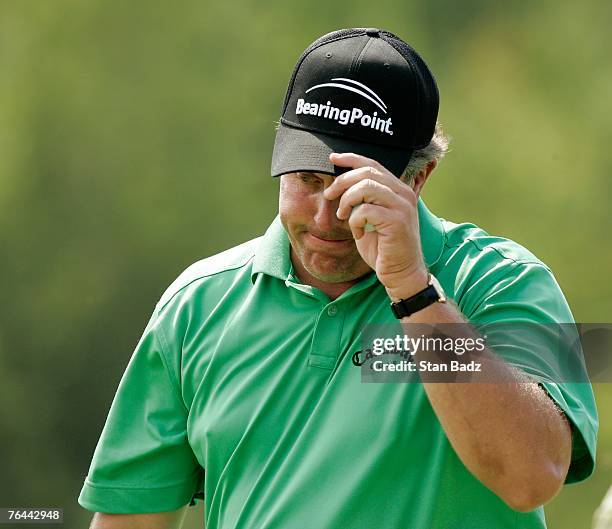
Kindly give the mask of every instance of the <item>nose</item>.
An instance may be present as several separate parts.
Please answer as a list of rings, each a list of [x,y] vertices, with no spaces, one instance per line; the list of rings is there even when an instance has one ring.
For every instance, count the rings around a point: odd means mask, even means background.
[[[339,206],[339,198],[332,201],[325,199],[322,192],[317,197],[316,211],[314,217],[314,221],[317,228],[322,233],[331,234],[340,231],[346,231],[347,228],[344,225],[344,221],[340,221],[336,216],[336,212]]]

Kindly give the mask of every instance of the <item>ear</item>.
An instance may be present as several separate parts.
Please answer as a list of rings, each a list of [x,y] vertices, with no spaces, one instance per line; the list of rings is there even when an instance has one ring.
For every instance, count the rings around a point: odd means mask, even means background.
[[[437,160],[432,160],[415,175],[412,182],[411,186],[418,197],[429,176],[437,166]]]

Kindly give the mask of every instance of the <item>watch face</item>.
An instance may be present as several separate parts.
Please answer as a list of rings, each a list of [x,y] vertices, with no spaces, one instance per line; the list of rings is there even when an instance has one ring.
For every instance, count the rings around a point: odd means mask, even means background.
[[[436,277],[432,274],[430,274],[430,283],[435,289],[439,297],[439,302],[446,302],[446,298],[445,293],[442,287]]]

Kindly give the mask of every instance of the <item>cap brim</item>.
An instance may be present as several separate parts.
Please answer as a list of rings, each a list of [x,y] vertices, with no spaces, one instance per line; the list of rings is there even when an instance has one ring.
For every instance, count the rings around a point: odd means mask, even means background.
[[[333,152],[341,153],[350,152],[362,155],[375,160],[381,164],[392,173],[399,177],[404,171],[413,152],[408,150],[386,147],[350,139],[323,134],[290,127],[281,123],[277,130],[271,165],[271,174],[275,177],[283,174],[297,172],[318,172],[336,176],[351,169],[333,165],[329,159],[329,155]]]

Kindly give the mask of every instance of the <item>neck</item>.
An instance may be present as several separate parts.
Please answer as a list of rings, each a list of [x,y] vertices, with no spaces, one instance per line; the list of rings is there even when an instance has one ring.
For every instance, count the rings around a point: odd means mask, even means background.
[[[350,281],[333,283],[331,282],[326,282],[317,278],[308,272],[292,248],[291,249],[291,258],[295,272],[301,283],[316,288],[324,293],[333,301],[352,286],[358,282],[361,278],[358,278]]]

